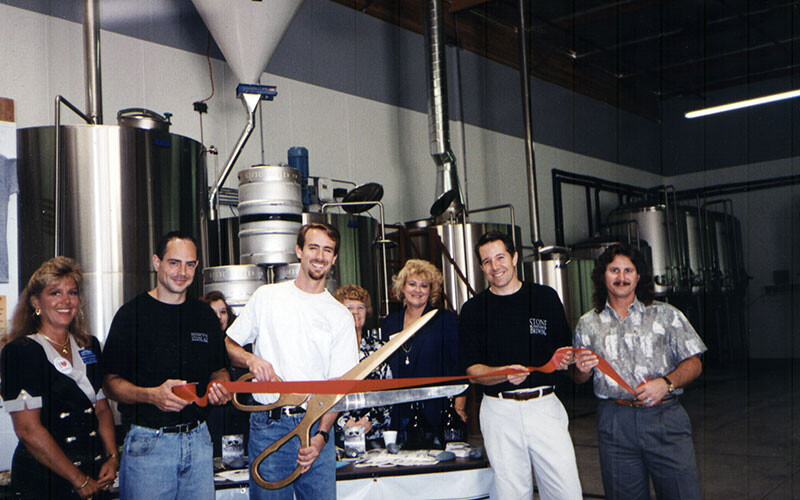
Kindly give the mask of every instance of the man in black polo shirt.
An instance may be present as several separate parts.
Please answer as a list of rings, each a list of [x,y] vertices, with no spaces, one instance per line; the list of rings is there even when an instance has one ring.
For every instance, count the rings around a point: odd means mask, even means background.
[[[208,305],[187,297],[186,289],[192,284],[197,265],[197,252],[194,240],[178,233],[168,233],[159,243],[153,262],[157,275],[157,284],[153,290],[139,295],[119,309],[112,323],[104,350],[103,363],[106,374],[104,388],[108,397],[118,401],[124,427],[130,427],[126,437],[120,469],[120,499],[152,500],[162,498],[201,499],[214,498],[213,469],[213,448],[205,421],[208,411],[175,396],[171,387],[189,382],[197,382],[201,392],[210,382],[229,380],[224,337],[217,317]],[[231,399],[225,387],[212,383],[208,388],[210,404],[223,404]]]
[[[573,446],[568,430],[568,419],[565,409],[553,392],[559,375],[537,372],[510,375],[479,377],[485,373],[511,367],[522,369],[546,364],[559,347],[571,345],[571,335],[562,304],[553,288],[519,281],[516,272],[518,255],[509,235],[492,230],[480,237],[475,249],[490,287],[471,299],[462,307],[460,321],[460,353],[462,366],[475,382],[482,384],[484,395],[480,411],[480,422],[486,450],[494,472],[493,499],[533,499],[532,466],[541,499],[577,500],[582,497]],[[557,369],[565,370],[571,362],[571,356],[566,356]]]

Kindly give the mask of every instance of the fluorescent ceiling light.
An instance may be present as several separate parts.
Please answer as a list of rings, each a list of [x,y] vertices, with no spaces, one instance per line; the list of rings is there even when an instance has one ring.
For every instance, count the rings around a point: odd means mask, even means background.
[[[690,119],[724,112],[782,100],[794,98],[800,96],[800,90],[794,90],[792,91],[766,96],[727,104],[698,110],[689,112],[685,114],[686,119]]]

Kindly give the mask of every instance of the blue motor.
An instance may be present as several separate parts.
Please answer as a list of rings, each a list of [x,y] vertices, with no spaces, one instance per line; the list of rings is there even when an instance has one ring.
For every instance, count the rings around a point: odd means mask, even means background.
[[[308,158],[308,151],[305,147],[299,146],[291,147],[288,151],[288,162],[291,167],[300,171],[301,175],[302,201],[304,211],[308,210],[310,203],[310,196],[308,186],[308,177],[309,173]]]

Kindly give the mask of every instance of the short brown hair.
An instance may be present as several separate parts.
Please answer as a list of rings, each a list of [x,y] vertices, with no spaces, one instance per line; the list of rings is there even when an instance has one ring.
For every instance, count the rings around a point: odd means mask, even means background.
[[[349,300],[362,302],[365,305],[367,317],[372,314],[372,308],[371,299],[368,291],[359,285],[350,284],[348,285],[344,285],[340,287],[335,291],[334,296],[339,302],[344,303],[345,300]]]
[[[333,240],[335,244],[334,255],[338,255],[340,244],[340,234],[337,228],[326,223],[318,222],[312,222],[302,226],[298,232],[297,239],[297,246],[302,249],[304,247],[306,235],[309,230],[315,229],[324,231],[329,238]]]
[[[439,306],[441,300],[443,279],[442,274],[433,264],[427,261],[419,259],[409,259],[401,270],[392,279],[392,294],[405,304],[405,298],[403,293],[403,289],[408,279],[413,275],[419,275],[430,284],[431,291],[429,301],[434,306]]]

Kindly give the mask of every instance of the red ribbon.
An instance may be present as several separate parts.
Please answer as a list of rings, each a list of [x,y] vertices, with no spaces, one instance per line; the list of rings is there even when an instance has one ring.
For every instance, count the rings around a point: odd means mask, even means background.
[[[309,394],[342,394],[414,387],[468,379],[533,372],[553,373],[566,355],[572,352],[592,352],[592,350],[569,347],[562,347],[555,352],[547,364],[537,367],[527,367],[524,371],[513,368],[506,368],[483,374],[479,377],[459,376],[402,378],[395,379],[343,380],[339,379],[316,381],[293,381],[259,382],[222,381],[212,382],[223,386],[231,393],[286,393]],[[173,387],[173,392],[183,399],[203,406],[207,406],[207,393],[201,397],[197,396],[196,383]],[[595,353],[599,361],[597,368],[603,373],[611,378],[628,392],[635,395],[634,389],[630,387],[605,359]]]

